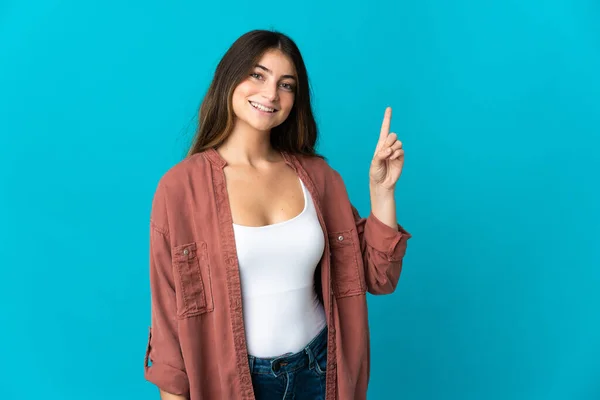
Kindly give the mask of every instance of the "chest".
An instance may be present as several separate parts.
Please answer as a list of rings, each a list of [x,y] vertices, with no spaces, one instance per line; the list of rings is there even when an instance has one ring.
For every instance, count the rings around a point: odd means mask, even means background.
[[[224,170],[227,192],[233,223],[241,226],[256,227],[271,225],[289,220],[299,215],[305,207],[306,203],[305,194],[299,178],[291,168],[284,165],[268,171],[257,171],[245,168],[228,167]]]

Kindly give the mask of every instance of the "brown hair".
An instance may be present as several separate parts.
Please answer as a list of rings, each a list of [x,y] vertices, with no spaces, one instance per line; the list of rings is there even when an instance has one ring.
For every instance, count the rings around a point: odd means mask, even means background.
[[[310,98],[310,90],[306,68],[299,49],[292,39],[280,32],[263,30],[253,30],[239,37],[231,46],[220,61],[215,71],[214,76],[200,107],[198,125],[188,156],[210,148],[215,148],[225,141],[233,129],[235,116],[232,107],[232,97],[234,89],[245,79],[265,52],[272,49],[277,49],[290,58],[296,69],[297,77],[294,105],[287,119],[281,124],[271,130],[270,141],[274,149],[291,153],[322,157],[314,152],[317,139],[317,126],[313,115]]]

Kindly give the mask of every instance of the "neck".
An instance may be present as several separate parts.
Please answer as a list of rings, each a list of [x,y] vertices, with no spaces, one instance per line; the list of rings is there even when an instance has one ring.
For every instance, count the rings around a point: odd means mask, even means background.
[[[221,156],[231,165],[247,165],[254,166],[261,163],[277,161],[280,157],[278,152],[271,147],[270,138],[270,131],[260,131],[251,127],[246,124],[236,123],[233,130],[227,139],[217,149]]]

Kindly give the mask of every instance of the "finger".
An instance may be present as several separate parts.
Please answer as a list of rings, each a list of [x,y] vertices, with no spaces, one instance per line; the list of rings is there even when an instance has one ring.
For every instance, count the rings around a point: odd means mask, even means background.
[[[393,154],[393,149],[392,151],[391,147],[387,147],[380,150],[375,153],[374,160],[375,162],[380,163],[384,161],[388,158]]]
[[[377,153],[390,147],[397,141],[397,135],[394,133],[390,133],[383,142],[378,143],[378,145],[376,148],[375,153]]]
[[[403,146],[401,141],[395,139],[396,135],[395,133],[391,133],[388,137],[392,139],[386,139],[386,141],[380,150],[378,150],[376,154],[378,154],[381,160],[390,159],[395,159],[399,157],[403,152],[402,146]],[[399,156],[398,151],[402,149],[402,153]],[[388,145],[388,142],[392,142],[393,139],[393,143],[390,145]]]
[[[378,146],[376,150],[376,153],[391,147],[396,143],[398,142],[396,133],[392,133],[390,134],[389,134],[385,141]],[[392,150],[393,152],[397,147]]]
[[[401,149],[403,148],[403,144],[400,140],[396,140],[390,147],[395,151],[396,150]]]
[[[389,147],[390,147],[395,144],[394,143],[398,142],[396,133],[390,133],[385,140],[384,144],[383,144],[382,148]]]
[[[389,160],[393,160],[398,159],[404,156],[404,150],[402,149],[396,149],[389,158]]]
[[[385,111],[383,120],[380,133],[379,142],[381,144],[383,144],[387,137],[390,131],[390,130],[392,111],[391,107],[387,107]]]

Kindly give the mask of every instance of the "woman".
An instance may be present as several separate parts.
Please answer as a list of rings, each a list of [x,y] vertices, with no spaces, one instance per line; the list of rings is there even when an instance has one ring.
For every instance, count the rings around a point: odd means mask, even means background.
[[[272,31],[252,31],[238,38],[217,66],[214,78],[200,108],[199,127],[188,157],[169,170],[160,180],[154,196],[151,215],[150,274],[152,302],[152,318],[145,363],[147,379],[159,387],[162,399],[212,400],[217,399],[365,399],[369,374],[369,338],[365,292],[376,294],[392,293],[398,281],[409,234],[396,223],[394,188],[402,170],[404,155],[401,142],[389,130],[392,109],[387,108],[369,175],[372,213],[362,219],[350,202],[342,178],[315,151],[317,128],[311,109],[307,72],[298,48],[289,37]]]

